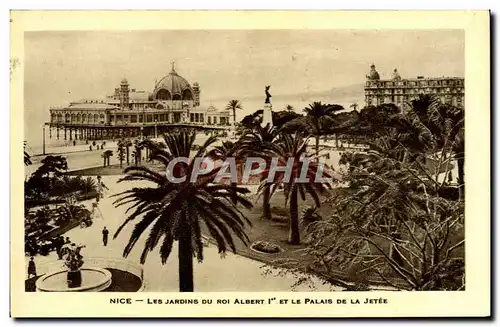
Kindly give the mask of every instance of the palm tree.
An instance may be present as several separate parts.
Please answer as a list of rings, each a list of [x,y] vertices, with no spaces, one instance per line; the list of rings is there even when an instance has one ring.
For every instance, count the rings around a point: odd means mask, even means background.
[[[293,111],[294,109],[295,108],[291,105],[289,104],[284,108],[288,111]]]
[[[117,151],[117,159],[118,159],[120,164],[120,168],[122,168],[123,161],[125,160],[125,150],[124,143],[120,141],[119,141],[117,145],[118,146]]]
[[[226,106],[226,110],[232,110],[233,116],[234,126],[236,126],[236,109],[242,110],[242,105],[240,101],[238,100],[230,100],[228,104]]]
[[[287,123],[283,126],[283,130],[288,131],[293,131],[304,130],[315,137],[315,146],[316,156],[319,156],[319,143],[320,137],[324,132],[327,127],[329,127],[335,123],[333,116],[336,111],[343,110],[343,107],[339,105],[331,105],[323,104],[320,102],[314,102],[303,110],[306,114],[306,116],[295,119]]]
[[[24,165],[27,166],[32,164],[31,160],[31,156],[29,154],[26,150],[27,143],[28,142],[24,141]]]
[[[133,144],[134,149],[133,147],[132,157],[133,155],[135,165],[137,165],[140,163],[141,163],[142,150],[143,146],[141,143],[143,141],[136,139]]]
[[[279,146],[279,150],[278,165],[285,166],[289,158],[293,158],[293,164],[289,180],[284,180],[285,173],[281,172],[277,173],[275,183],[271,188],[272,195],[281,184],[283,187],[286,204],[289,200],[290,218],[290,226],[289,243],[295,245],[300,244],[299,218],[298,203],[298,195],[300,194],[302,200],[306,200],[306,194],[310,194],[317,208],[321,205],[319,195],[325,193],[331,186],[330,182],[320,181],[316,181],[317,174],[321,174],[320,178],[332,180],[331,174],[321,168],[318,160],[312,160],[315,158],[307,156],[307,148],[308,138],[304,139],[298,131],[294,135],[284,134],[280,137],[282,141]],[[308,180],[303,182],[297,179],[304,176],[303,170],[307,171],[305,175]],[[310,161],[304,163],[303,159],[306,155]],[[263,182],[260,189],[265,189],[265,185]]]
[[[355,102],[351,104],[350,107],[351,108],[355,111],[356,111],[359,105]]]
[[[279,130],[269,124],[264,127],[258,125],[253,129],[248,129],[240,139],[239,146],[240,144],[240,155],[243,157],[248,157],[250,156],[264,158],[268,163],[276,152],[279,134]],[[272,219],[271,206],[270,202],[271,198],[270,187],[273,184],[266,182],[262,192],[263,196],[263,217],[270,220]],[[267,176],[263,174],[262,178],[266,180]]]
[[[189,163],[179,162],[167,175],[161,174],[144,167],[129,167],[125,169],[126,176],[118,181],[151,181],[156,186],[136,187],[116,195],[118,198],[115,202],[115,206],[130,205],[127,212],[131,212],[115,233],[115,238],[127,224],[140,217],[123,252],[124,257],[128,256],[139,239],[148,227],[152,226],[148,236],[140,259],[141,263],[145,263],[147,254],[156,248],[162,238],[159,252],[163,265],[167,261],[175,241],[178,241],[179,275],[179,288],[181,292],[190,292],[194,291],[193,280],[193,256],[197,258],[200,263],[203,259],[202,223],[217,244],[219,253],[224,254],[229,246],[232,251],[236,250],[231,232],[239,238],[244,244],[248,244],[249,240],[245,232],[245,224],[251,225],[250,221],[243,216],[230,200],[231,192],[230,186],[213,183],[218,169],[193,182],[189,181],[193,172],[195,160],[190,160]],[[189,158],[196,134],[183,131],[177,134],[164,134],[166,149],[162,149],[151,143],[152,158],[167,166],[175,158],[183,157]],[[253,205],[240,194],[250,193],[247,188],[237,188],[237,202],[250,209]],[[210,137],[192,158],[206,158],[207,147],[215,141],[216,137]],[[170,175],[179,178],[186,177],[185,181],[178,183],[170,182]]]
[[[238,144],[230,141],[223,141],[221,145],[212,147],[214,148],[208,152],[207,156],[215,160],[225,161],[227,158],[234,157],[237,162],[235,163],[239,164],[241,160],[239,156],[238,149],[239,148]],[[237,191],[236,193],[237,186],[237,182],[231,181],[232,197],[231,197],[234,204],[238,203],[237,202]]]
[[[464,171],[465,154],[464,150],[465,140],[464,109],[441,103],[437,97],[429,95],[420,95],[418,98],[410,102],[405,110],[398,118],[397,122],[405,120],[409,123],[403,128],[398,128],[402,131],[413,130],[418,131],[418,133],[409,134],[406,142],[402,142],[408,147],[418,153],[420,151],[448,153],[453,152],[453,157],[457,162],[458,173],[459,195],[462,200],[465,192]]]
[[[101,156],[104,160],[103,168],[104,167],[106,167],[106,165],[110,166],[110,157],[114,156],[112,150],[105,150],[101,155]]]
[[[133,144],[132,143],[129,139],[123,139],[121,142],[123,146],[126,150],[126,162],[128,166],[130,163],[130,148]]]

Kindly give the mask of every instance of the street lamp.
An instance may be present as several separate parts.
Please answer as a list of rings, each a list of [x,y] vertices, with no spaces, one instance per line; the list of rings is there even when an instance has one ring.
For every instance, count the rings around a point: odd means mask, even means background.
[[[155,126],[154,124],[155,132],[155,139],[157,139],[157,120],[156,119],[154,120]]]

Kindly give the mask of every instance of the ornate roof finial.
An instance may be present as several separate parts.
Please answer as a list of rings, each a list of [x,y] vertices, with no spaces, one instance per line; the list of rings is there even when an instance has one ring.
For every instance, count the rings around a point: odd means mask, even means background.
[[[175,72],[175,61],[173,61],[171,62],[172,68],[172,72]]]

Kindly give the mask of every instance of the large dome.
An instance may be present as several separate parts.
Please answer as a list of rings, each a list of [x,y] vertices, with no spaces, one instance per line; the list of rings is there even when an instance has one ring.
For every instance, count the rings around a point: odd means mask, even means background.
[[[164,77],[155,85],[154,96],[156,99],[165,100],[193,100],[193,91],[188,81],[177,73],[174,69],[169,74]]]

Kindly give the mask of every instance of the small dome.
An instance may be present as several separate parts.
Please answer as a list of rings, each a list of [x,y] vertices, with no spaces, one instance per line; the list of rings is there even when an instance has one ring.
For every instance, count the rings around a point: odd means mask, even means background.
[[[128,82],[126,78],[124,78],[121,80],[121,84],[123,85],[128,84]]]
[[[155,86],[154,94],[156,99],[167,100],[193,100],[192,89],[188,81],[177,73],[174,69],[169,74],[162,78]]]
[[[377,72],[374,64],[373,63],[370,67],[370,71],[366,77],[367,79],[372,80],[379,80],[380,78],[379,73]]]
[[[392,77],[395,80],[400,80],[401,78],[401,77],[398,72],[396,68],[395,68],[393,72]]]
[[[217,111],[217,110],[214,106],[210,105],[207,109],[208,113],[209,112]]]

